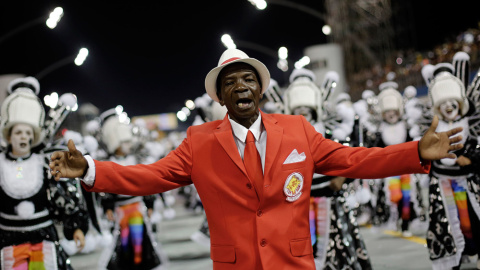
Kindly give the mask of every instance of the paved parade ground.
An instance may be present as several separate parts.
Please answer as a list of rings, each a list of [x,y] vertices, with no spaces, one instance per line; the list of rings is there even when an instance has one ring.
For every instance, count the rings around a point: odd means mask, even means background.
[[[157,233],[157,239],[168,255],[170,261],[167,269],[172,270],[212,270],[212,263],[210,259],[209,249],[198,244],[190,240],[190,235],[198,230],[203,219],[203,215],[186,211],[183,205],[181,196],[175,203],[176,215],[172,220],[163,220]],[[408,269],[417,270],[427,270],[432,269],[431,264],[429,260],[424,237],[425,231],[413,231],[413,236],[409,238],[402,238],[398,232],[386,230],[377,231],[369,227],[362,227],[361,232],[366,244],[373,265],[373,269],[380,270],[404,270]],[[100,255],[100,251],[95,253],[76,255],[70,257],[75,270],[90,270],[97,269],[96,265]],[[473,262],[462,264],[461,269],[476,269],[475,263],[476,257]]]

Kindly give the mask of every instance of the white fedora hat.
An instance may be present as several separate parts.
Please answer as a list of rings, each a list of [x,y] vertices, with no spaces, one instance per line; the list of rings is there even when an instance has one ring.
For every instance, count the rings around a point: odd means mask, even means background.
[[[205,86],[207,94],[215,101],[219,102],[217,94],[217,90],[216,83],[218,75],[223,68],[233,63],[239,62],[243,62],[248,64],[255,68],[260,78],[262,88],[261,93],[262,94],[268,89],[270,81],[270,74],[268,70],[264,64],[256,59],[247,57],[249,56],[242,51],[237,49],[227,49],[221,56],[219,61],[217,67],[211,70],[207,75],[205,81]]]

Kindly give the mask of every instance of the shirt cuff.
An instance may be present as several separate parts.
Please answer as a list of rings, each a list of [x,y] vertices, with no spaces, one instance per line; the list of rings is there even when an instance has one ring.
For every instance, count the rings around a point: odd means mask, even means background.
[[[83,179],[80,179],[88,186],[93,186],[95,181],[95,164],[92,157],[90,155],[86,155],[84,156],[87,161],[88,165],[87,171]]]

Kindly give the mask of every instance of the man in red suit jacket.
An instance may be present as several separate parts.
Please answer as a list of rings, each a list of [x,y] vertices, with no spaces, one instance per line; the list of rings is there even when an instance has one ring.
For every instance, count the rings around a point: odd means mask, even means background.
[[[208,74],[205,82],[207,93],[216,101],[226,106],[228,113],[224,119],[190,127],[187,132],[187,137],[180,146],[158,162],[148,165],[122,166],[112,162],[95,161],[76,150],[73,142],[69,142],[69,151],[52,153],[50,168],[56,179],[78,177],[83,178],[84,185],[89,191],[137,195],[155,194],[194,183],[204,205],[211,233],[211,257],[215,269],[311,269],[315,269],[312,251],[308,217],[310,189],[313,173],[356,178],[372,179],[409,173],[428,173],[431,160],[455,156],[448,152],[459,148],[459,136],[453,137],[461,128],[442,133],[434,133],[438,119],[419,142],[412,142],[381,148],[347,147],[324,138],[304,117],[264,113],[259,111],[259,101],[269,84],[270,76],[266,67],[259,61],[236,49],[229,49],[224,52],[217,67]],[[250,130],[253,134],[262,165],[263,181],[261,186],[249,177],[243,161],[246,136]]]

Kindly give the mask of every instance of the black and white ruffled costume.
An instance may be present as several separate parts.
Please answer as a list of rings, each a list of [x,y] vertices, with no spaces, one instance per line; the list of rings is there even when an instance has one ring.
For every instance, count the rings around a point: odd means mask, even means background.
[[[448,63],[426,66],[422,69],[422,74],[429,88],[429,96],[432,107],[425,111],[422,118],[418,122],[418,130],[423,131],[428,129],[434,114],[440,118],[436,132],[446,131],[458,127],[464,128],[461,133],[463,148],[455,151],[457,159],[444,159],[433,161],[430,173],[429,192],[429,225],[427,233],[427,245],[433,270],[459,268],[464,255],[480,255],[480,192],[480,171],[478,167],[480,160],[480,150],[478,142],[480,131],[480,74],[478,72],[469,86],[469,56],[464,52],[457,52],[453,58],[453,65]],[[441,112],[440,105],[453,100],[457,102],[457,114],[449,120],[444,118],[447,110]],[[470,165],[460,166],[457,161],[460,156],[467,158],[471,161]],[[480,267],[479,259],[476,267]]]
[[[72,239],[74,231],[79,227],[85,234],[88,229],[88,215],[86,211],[78,206],[78,201],[62,185],[49,177],[48,172],[48,159],[44,155],[34,153],[27,157],[21,158],[13,158],[9,153],[1,152],[0,157],[0,231],[1,269],[10,269],[14,262],[13,252],[14,246],[27,243],[34,244],[43,243],[44,264],[47,269],[72,269],[67,255],[59,244],[59,239],[54,220],[61,221],[66,239]]]

